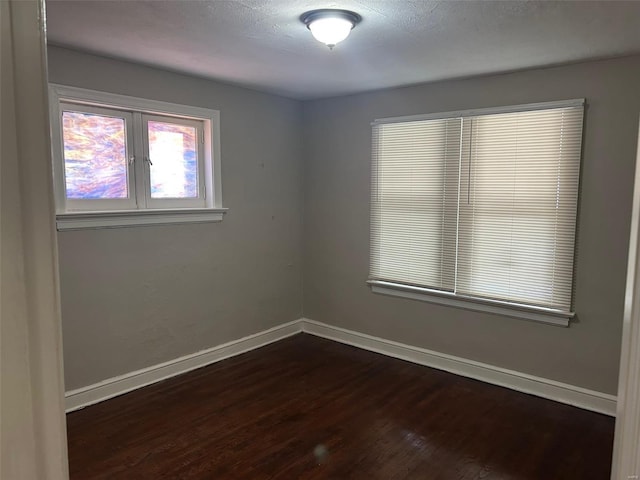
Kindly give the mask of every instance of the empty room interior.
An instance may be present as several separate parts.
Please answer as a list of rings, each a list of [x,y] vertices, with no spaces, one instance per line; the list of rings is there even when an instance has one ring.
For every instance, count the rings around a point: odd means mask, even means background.
[[[377,479],[624,480],[638,477],[640,471],[624,470],[617,456],[639,460],[623,438],[621,408],[622,379],[635,370],[620,368],[636,344],[624,348],[626,313],[633,310],[634,193],[640,108],[640,1],[478,1],[340,0],[78,1],[46,0],[46,16],[45,101],[49,130],[47,163],[59,301],[64,410],[58,413],[65,443],[60,460],[71,479]],[[7,0],[2,7],[4,19],[26,22],[30,1]],[[15,92],[27,86],[16,59]],[[17,469],[6,480],[59,478],[45,475],[20,476]]]

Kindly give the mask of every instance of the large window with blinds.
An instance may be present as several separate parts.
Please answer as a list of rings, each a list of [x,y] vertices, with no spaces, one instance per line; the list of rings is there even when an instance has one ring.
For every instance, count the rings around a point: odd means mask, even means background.
[[[481,310],[564,324],[573,316],[572,301],[575,240],[584,100],[568,101],[434,115],[376,120],[373,125],[370,283],[377,292],[430,300]]]

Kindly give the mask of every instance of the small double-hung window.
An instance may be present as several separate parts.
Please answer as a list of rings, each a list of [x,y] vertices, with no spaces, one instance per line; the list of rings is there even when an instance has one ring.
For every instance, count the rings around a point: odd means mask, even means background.
[[[370,283],[375,292],[401,296],[563,325],[574,315],[572,304],[574,254],[584,100],[508,107],[499,110],[485,110],[379,120],[373,123]]]
[[[58,223],[59,228],[74,228],[202,221],[220,221],[223,211],[220,204],[218,138],[218,112],[207,110],[71,88],[54,86],[52,90],[52,137]]]

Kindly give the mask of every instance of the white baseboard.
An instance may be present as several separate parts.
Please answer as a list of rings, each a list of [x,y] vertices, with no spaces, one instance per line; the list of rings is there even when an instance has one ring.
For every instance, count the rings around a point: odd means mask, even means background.
[[[66,393],[66,411],[70,412],[219,361],[275,342],[302,332],[374,352],[515,390],[612,416],[616,415],[616,397],[611,395],[458,357],[396,342],[302,318],[264,331],[202,351],[71,391]]]
[[[616,415],[616,396],[595,391],[482,363],[388,340],[341,328],[304,318],[301,320],[303,332],[385,355],[482,381],[514,390],[612,416]]]
[[[70,412],[108,399],[192,370],[229,358],[283,339],[301,332],[301,320],[295,320],[252,335],[156,365],[105,380],[98,383],[67,392],[66,396],[66,411]]]

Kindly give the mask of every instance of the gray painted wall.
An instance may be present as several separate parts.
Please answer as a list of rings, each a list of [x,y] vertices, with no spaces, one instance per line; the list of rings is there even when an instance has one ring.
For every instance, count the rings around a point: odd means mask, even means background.
[[[389,339],[612,394],[616,393],[636,142],[640,109],[640,56],[621,59],[415,86],[304,103],[305,146],[304,191],[304,313],[307,318]],[[371,121],[376,118],[576,98],[587,98],[585,121],[575,303],[577,319],[568,329],[426,303],[372,294],[365,283],[368,272]]]
[[[221,110],[223,204],[231,210],[221,224],[145,227],[59,233],[66,389],[77,388],[248,335],[300,317],[303,309],[306,317],[358,331],[608,393],[616,393],[637,126],[640,109],[640,57],[635,57],[416,86],[302,103],[254,91],[132,64],[51,47],[48,54],[51,82]],[[369,238],[370,123],[374,118],[585,97],[587,99],[575,300],[578,319],[567,329],[370,293],[367,284]]]
[[[302,309],[301,247],[302,220],[301,107],[299,102],[240,88],[50,46],[48,54],[50,82],[220,110],[221,130],[223,204],[230,209],[222,223],[214,224],[125,228],[58,233],[59,246],[66,389],[70,390],[239,338],[300,317]]]

